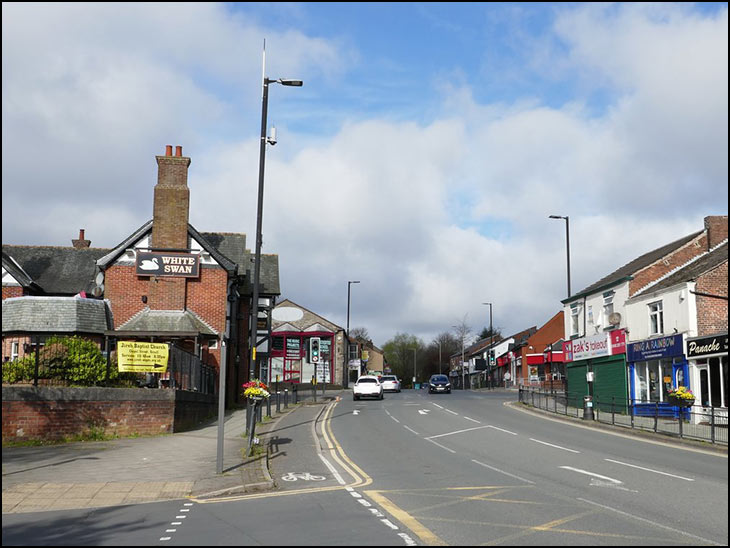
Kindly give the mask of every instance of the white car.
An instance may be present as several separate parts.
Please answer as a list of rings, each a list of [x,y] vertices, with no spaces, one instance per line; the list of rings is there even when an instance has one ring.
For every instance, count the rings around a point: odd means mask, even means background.
[[[379,381],[377,377],[367,375],[369,376],[360,376],[357,380],[353,387],[353,400],[358,400],[364,397],[370,397],[382,400],[383,398],[383,386]]]
[[[381,378],[381,382],[384,391],[390,391],[401,392],[401,383],[395,375],[385,375]]]

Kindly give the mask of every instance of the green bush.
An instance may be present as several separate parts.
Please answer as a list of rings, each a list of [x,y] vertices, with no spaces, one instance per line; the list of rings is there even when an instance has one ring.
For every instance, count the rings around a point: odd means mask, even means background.
[[[2,383],[10,383],[29,382],[33,380],[35,369],[35,356],[26,356],[26,357],[3,363],[2,370]]]

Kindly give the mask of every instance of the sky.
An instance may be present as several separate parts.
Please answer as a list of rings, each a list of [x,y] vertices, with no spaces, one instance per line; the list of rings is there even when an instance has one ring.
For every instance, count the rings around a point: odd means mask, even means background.
[[[153,188],[157,181],[156,155],[163,155],[166,145],[180,146],[189,158],[190,222],[200,232],[246,232],[250,248],[255,242],[264,41],[267,78],[302,78],[303,87],[269,86],[268,120],[276,127],[278,144],[266,150],[262,252],[279,254],[281,295],[341,326],[346,326],[348,281],[360,281],[351,286],[350,327],[364,327],[380,347],[398,333],[414,334],[426,342],[464,322],[474,335],[489,325],[490,301],[494,328],[507,335],[545,323],[561,309],[567,290],[565,222],[548,215],[569,216],[572,293],[576,293],[640,255],[703,228],[706,215],[728,215],[728,3],[223,3],[2,3],[2,242],[17,245],[69,245],[82,228],[94,247],[114,247],[152,217]]]

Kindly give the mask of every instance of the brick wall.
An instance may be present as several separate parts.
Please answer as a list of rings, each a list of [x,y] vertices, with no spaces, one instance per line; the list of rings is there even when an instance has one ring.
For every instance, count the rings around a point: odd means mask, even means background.
[[[215,396],[168,390],[94,388],[66,388],[2,387],[2,441],[55,440],[101,430],[107,435],[127,436],[136,435],[155,435],[186,430],[215,415],[217,405]]]
[[[638,291],[650,283],[658,279],[673,270],[683,265],[693,258],[707,251],[707,234],[704,233],[673,253],[661,259],[653,264],[634,274],[634,279],[629,282],[629,296],[633,296]]]
[[[708,335],[728,331],[728,261],[709,272],[699,277],[696,284],[695,292],[713,295],[724,295],[725,299],[697,295],[698,336]]]
[[[8,298],[19,297],[23,296],[24,294],[23,288],[20,286],[2,286],[2,299],[4,300]]]

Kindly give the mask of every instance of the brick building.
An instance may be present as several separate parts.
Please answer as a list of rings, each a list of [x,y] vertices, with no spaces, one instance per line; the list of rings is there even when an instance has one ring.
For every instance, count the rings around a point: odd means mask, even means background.
[[[153,192],[153,218],[131,233],[112,249],[91,248],[83,230],[70,248],[34,246],[3,246],[3,298],[35,296],[74,296],[103,299],[110,309],[114,327],[105,333],[113,340],[132,340],[173,343],[218,369],[225,358],[227,366],[227,400],[229,404],[241,400],[240,387],[249,377],[249,320],[251,307],[253,259],[244,234],[234,233],[199,232],[189,223],[190,193],[188,185],[188,169],[192,160],[182,155],[182,148],[167,145],[165,155],[157,156],[158,176]],[[269,316],[279,294],[278,255],[262,255],[259,295],[259,323],[263,323],[263,330],[270,330]],[[266,363],[266,348],[259,347],[260,363]]]

